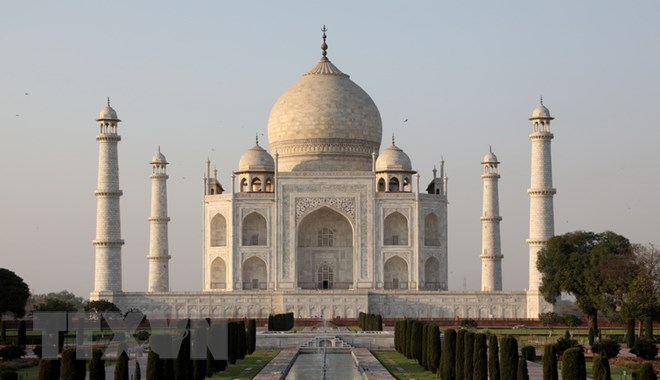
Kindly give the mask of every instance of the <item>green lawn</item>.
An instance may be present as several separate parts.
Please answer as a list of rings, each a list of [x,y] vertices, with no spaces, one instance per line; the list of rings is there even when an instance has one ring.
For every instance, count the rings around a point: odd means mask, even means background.
[[[263,367],[273,359],[280,351],[274,350],[276,351],[256,351],[251,355],[246,356],[246,358],[242,360],[238,360],[235,365],[229,365],[225,371],[218,373],[210,379],[224,379],[228,380],[235,379],[247,380],[251,379],[259,373]]]
[[[380,361],[393,376],[400,380],[416,379],[418,380],[433,379],[437,379],[437,375],[425,370],[418,364],[417,360],[407,358],[398,352],[394,351],[372,351],[372,354]]]

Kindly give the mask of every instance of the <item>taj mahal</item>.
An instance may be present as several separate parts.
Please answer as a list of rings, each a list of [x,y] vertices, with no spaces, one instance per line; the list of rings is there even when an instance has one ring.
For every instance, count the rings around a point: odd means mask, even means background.
[[[448,180],[442,159],[438,167],[424,169],[433,176],[425,182],[394,137],[383,144],[381,114],[370,96],[329,59],[324,27],[320,61],[279,97],[268,116],[268,146],[259,140],[240,157],[229,182],[221,184],[210,160],[205,163],[203,198],[203,290],[186,292],[169,290],[167,160],[160,150],[152,157],[150,229],[147,290],[140,292],[122,292],[122,251],[118,147],[120,118],[109,102],[97,116],[99,153],[96,223],[94,289],[89,298],[110,300],[124,310],[134,308],[146,313],[195,318],[263,318],[273,313],[294,312],[296,317],[356,318],[360,311],[392,317],[535,318],[554,307],[539,296],[540,275],[535,267],[536,254],[554,234],[553,200],[550,115],[542,100],[530,116],[531,166],[529,237],[529,287],[523,291],[502,291],[503,256],[500,246],[500,215],[498,195],[498,159],[491,150],[481,160],[483,171],[482,249],[478,254],[482,263],[481,291],[454,291],[448,288]]]

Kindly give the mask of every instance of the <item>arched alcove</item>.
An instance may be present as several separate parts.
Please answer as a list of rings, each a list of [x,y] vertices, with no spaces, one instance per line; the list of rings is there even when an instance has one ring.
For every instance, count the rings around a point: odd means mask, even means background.
[[[223,215],[217,214],[211,219],[210,238],[210,245],[213,247],[226,246],[227,226],[226,220]]]
[[[393,212],[384,219],[383,238],[383,245],[408,245],[408,222],[405,216],[398,212]]]
[[[251,257],[243,263],[242,272],[243,289],[267,289],[267,271],[265,262],[257,257]]]
[[[424,266],[425,280],[425,288],[429,290],[442,290],[442,285],[440,279],[440,264],[438,260],[434,257],[429,257],[426,261]]]
[[[218,257],[212,261],[211,265],[211,269],[210,278],[211,276],[210,287],[212,289],[226,289],[226,266],[225,262],[222,258]]]
[[[384,265],[384,272],[385,289],[407,289],[408,285],[408,264],[401,257],[395,256],[386,261]]]
[[[297,279],[299,287],[305,289],[319,289],[318,269],[325,265],[332,270],[332,289],[349,289],[353,284],[354,253],[353,248],[353,231],[350,221],[343,215],[338,212],[327,207],[322,207],[305,216],[298,225],[297,234],[298,241],[296,255]],[[321,290],[324,282],[321,282]]]
[[[440,236],[439,221],[437,215],[434,213],[430,213],[425,217],[424,226],[424,246],[440,246]]]
[[[242,228],[242,246],[263,246],[267,245],[267,223],[265,218],[258,212],[252,212],[243,219]]]

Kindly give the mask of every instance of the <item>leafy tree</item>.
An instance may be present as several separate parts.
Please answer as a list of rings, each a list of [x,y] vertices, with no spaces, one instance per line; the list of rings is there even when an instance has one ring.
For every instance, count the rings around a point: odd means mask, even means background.
[[[6,313],[13,313],[14,317],[21,318],[25,315],[25,307],[30,294],[28,285],[23,280],[23,279],[10,270],[4,268],[0,268],[0,289],[3,289],[0,293],[0,315]]]
[[[544,313],[540,313],[539,315],[539,319],[543,325],[549,329],[550,331],[548,336],[552,336],[554,326],[560,323],[561,323],[562,319],[557,313],[551,312],[548,312]]]
[[[544,347],[543,362],[543,380],[558,380],[558,369],[557,356],[556,349],[554,344],[549,344]]]
[[[658,352],[658,348],[654,341],[650,339],[644,338],[639,338],[635,343],[634,347],[629,351],[637,356],[642,358],[646,360],[652,360],[657,356]]]
[[[614,358],[619,354],[620,348],[620,344],[612,339],[605,339],[600,342],[593,345],[592,350],[593,352],[601,355],[608,359]]]
[[[611,373],[608,358],[603,355],[595,355],[593,359],[593,376],[592,374],[594,380],[611,380]]]
[[[441,365],[441,378],[444,380],[456,380],[456,360],[455,362],[456,354],[456,331],[452,329],[447,329],[444,334],[445,336],[444,343],[442,344]]]
[[[105,300],[96,300],[92,301],[88,301],[84,306],[84,310],[85,312],[97,314],[102,313],[112,312],[121,313],[121,310],[112,302]]]
[[[114,372],[114,380],[129,380],[129,372],[128,363],[129,359],[127,353],[122,350],[115,365]]]
[[[503,336],[500,340],[500,375],[502,380],[515,380],[517,376],[518,358],[519,360],[518,351],[518,347],[516,338],[509,336]]]
[[[5,347],[0,348],[0,356],[3,360],[8,361],[14,360],[19,358],[25,355],[24,346],[16,345],[3,346]]]
[[[572,339],[568,330],[563,337],[558,339],[555,345],[555,351],[558,357],[561,358],[564,352],[570,348],[581,347],[576,340]]]
[[[105,362],[102,357],[103,357],[103,351],[99,349],[94,349],[92,353],[92,357],[89,366],[89,380],[105,380]]]
[[[581,380],[586,380],[586,365],[584,355],[582,348],[577,347],[566,350],[566,351],[562,357],[562,364],[561,373],[562,379]]]
[[[474,338],[473,367],[473,371],[472,380],[488,380],[488,369],[487,346],[487,339],[486,335],[482,333],[477,333]]]
[[[579,326],[582,324],[582,320],[577,316],[573,314],[565,314],[561,317],[562,319],[562,323],[568,327],[569,327],[569,329]]]
[[[40,380],[60,380],[60,360],[47,360],[41,359],[39,363],[39,369],[37,379]]]
[[[498,340],[496,335],[490,335],[488,339],[488,372],[490,380],[500,380],[499,350]]]
[[[627,275],[633,265],[633,247],[627,238],[609,231],[597,234],[592,232],[577,231],[555,236],[548,240],[547,246],[538,253],[537,268],[542,275],[542,283],[539,290],[547,302],[554,303],[561,293],[565,292],[575,296],[578,306],[589,318],[593,333],[598,336],[598,311],[613,307],[620,290],[627,287]]]

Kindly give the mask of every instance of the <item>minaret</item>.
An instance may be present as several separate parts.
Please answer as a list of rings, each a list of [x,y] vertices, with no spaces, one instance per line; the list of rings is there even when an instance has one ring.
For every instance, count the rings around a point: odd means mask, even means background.
[[[108,104],[101,111],[97,120],[100,129],[96,139],[99,143],[98,184],[95,194],[97,202],[96,238],[93,242],[95,249],[95,279],[94,292],[120,292],[122,288],[121,263],[121,248],[124,242],[121,238],[120,225],[120,199],[122,192],[119,188],[118,157],[118,142],[122,139],[117,133],[117,126],[120,121],[115,110],[111,107],[109,97]]]
[[[540,103],[534,110],[531,117],[532,131],[529,137],[531,141],[531,185],[528,191],[530,198],[529,238],[527,242],[529,249],[529,255],[528,318],[536,318],[541,311],[537,302],[541,302],[538,292],[541,281],[541,276],[536,266],[538,251],[545,247],[549,238],[554,237],[554,217],[553,198],[556,191],[553,187],[552,180],[551,145],[551,141],[554,137],[550,129],[550,123],[554,118],[550,116],[550,112],[543,104],[543,98],[541,98]]]
[[[480,256],[482,263],[482,291],[502,291],[502,273],[501,262],[503,257],[501,253],[500,226],[501,217],[499,211],[498,181],[500,177],[498,173],[498,164],[497,157],[493,154],[491,149],[485,156],[482,163],[484,170],[481,176],[483,183],[483,209],[481,218],[482,228],[482,251]]]
[[[151,162],[152,168],[152,175],[150,176],[152,184],[151,201],[151,216],[149,217],[150,227],[150,243],[148,260],[149,264],[148,287],[148,292],[165,292],[169,291],[169,272],[168,265],[170,257],[168,249],[168,223],[170,219],[167,215],[167,189],[166,182],[169,177],[166,173],[167,162],[165,156],[161,153],[159,148],[157,153],[153,157]]]

